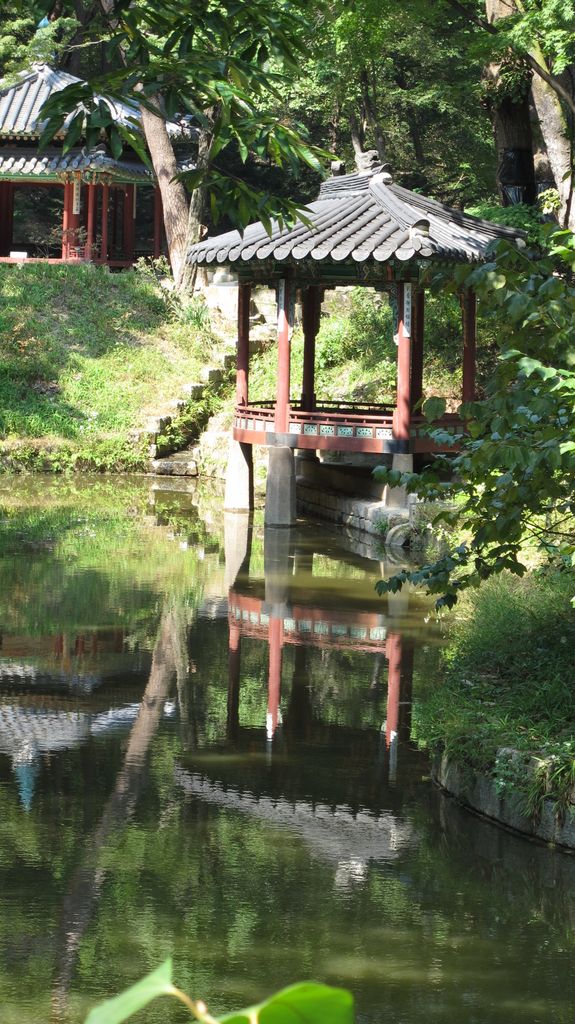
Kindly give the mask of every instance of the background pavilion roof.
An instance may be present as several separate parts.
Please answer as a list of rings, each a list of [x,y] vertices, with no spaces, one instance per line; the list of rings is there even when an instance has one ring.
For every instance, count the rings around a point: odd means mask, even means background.
[[[61,150],[48,150],[41,154],[32,149],[8,149],[0,147],[0,178],[51,181],[60,181],[80,170],[84,178],[99,178],[103,175],[109,175],[114,180],[145,183],[152,181],[152,176],[144,164],[138,161],[116,160],[100,147],[90,151],[75,149],[64,155]]]
[[[0,86],[0,139],[37,139],[41,133],[45,120],[41,113],[43,105],[53,93],[60,91],[67,86],[81,82],[79,78],[60,70],[56,70],[46,64],[38,63],[32,65],[31,70],[23,74],[16,83],[4,87]],[[140,121],[140,114],[137,105],[113,100],[110,104],[116,122],[125,125]],[[171,120],[167,125],[169,133],[173,136],[189,134],[189,127]],[[67,122],[65,122],[60,138],[66,133]]]
[[[413,258],[435,258],[471,262],[484,259],[489,243],[500,237],[521,242],[524,233],[472,217],[396,185],[383,167],[379,166],[366,172],[333,177],[322,184],[318,198],[307,206],[306,216],[311,224],[300,222],[291,228],[280,230],[275,224],[271,238],[261,223],[249,225],[242,236],[236,231],[205,239],[190,250],[188,262],[203,264],[236,264],[269,261],[291,265],[307,259],[331,263],[376,261],[382,263],[392,259],[407,261]]]

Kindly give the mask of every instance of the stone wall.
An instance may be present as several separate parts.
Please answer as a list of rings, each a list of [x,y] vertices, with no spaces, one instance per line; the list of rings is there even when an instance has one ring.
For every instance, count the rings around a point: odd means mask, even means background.
[[[499,792],[495,781],[491,776],[464,770],[444,756],[433,762],[432,779],[444,790],[453,796],[462,804],[504,826],[527,836],[560,846],[575,851],[575,793],[571,798],[571,803],[563,822],[559,820],[552,799],[543,799],[540,813],[536,819],[529,816],[525,810],[525,801],[521,794],[505,794]]]

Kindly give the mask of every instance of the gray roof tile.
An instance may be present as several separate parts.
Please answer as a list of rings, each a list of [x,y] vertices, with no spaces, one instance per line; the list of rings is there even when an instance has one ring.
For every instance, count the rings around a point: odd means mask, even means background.
[[[3,87],[0,82],[0,138],[25,139],[38,138],[43,128],[45,121],[41,113],[42,107],[49,97],[69,85],[81,82],[79,78],[60,70],[56,70],[46,64],[38,63],[32,65],[31,70],[23,74],[16,83]],[[140,121],[140,113],[137,105],[115,100],[108,102],[116,122],[125,125]],[[168,121],[167,125],[169,133],[173,136],[186,134],[187,128],[175,121]],[[64,135],[72,114],[64,124],[64,129],[60,136]]]
[[[61,180],[68,173],[80,171],[84,177],[101,174],[109,175],[114,179],[122,181],[132,181],[151,182],[152,176],[146,167],[139,161],[115,160],[99,147],[90,151],[75,149],[63,155],[61,150],[49,150],[41,154],[31,149],[7,149],[0,146],[0,179],[20,179]]]
[[[396,185],[380,166],[369,172],[334,177],[323,183],[317,199],[307,206],[305,215],[311,225],[301,222],[282,230],[275,224],[270,238],[261,222],[249,225],[242,236],[237,230],[206,239],[191,248],[188,258],[191,263],[242,264],[266,260],[292,265],[309,257],[320,262],[367,261],[385,262],[393,257],[405,262],[415,257],[477,261],[485,257],[487,247],[495,238],[508,238],[520,243],[524,233],[472,217]]]

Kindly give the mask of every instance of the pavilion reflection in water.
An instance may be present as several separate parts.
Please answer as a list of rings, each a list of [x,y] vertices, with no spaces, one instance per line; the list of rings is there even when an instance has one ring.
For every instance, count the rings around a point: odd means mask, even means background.
[[[264,542],[264,575],[258,579],[249,574],[250,550],[249,519],[241,517],[232,524],[232,547],[239,565],[228,594],[229,652],[228,717],[228,739],[233,741],[238,735],[241,676],[241,638],[265,640],[269,645],[266,732],[269,752],[273,749],[273,742],[283,724],[281,707],[282,653],[286,645],[296,645],[296,651],[290,708],[293,718],[297,716],[297,690],[305,689],[308,683],[306,661],[310,648],[348,650],[374,656],[371,662],[366,659],[366,675],[374,664],[374,675],[378,676],[382,659],[387,663],[387,713],[381,729],[389,759],[389,782],[396,778],[398,742],[410,738],[414,645],[409,633],[409,598],[406,594],[378,597],[375,591],[375,582],[379,573],[386,575],[386,566],[337,548],[337,559],[346,559],[363,571],[361,576],[348,578],[343,589],[333,577],[313,573],[314,553],[322,554],[317,535],[312,549],[308,535],[297,530],[266,528]],[[303,711],[311,715],[311,704],[304,699],[300,706]],[[333,537],[326,546],[333,551]]]

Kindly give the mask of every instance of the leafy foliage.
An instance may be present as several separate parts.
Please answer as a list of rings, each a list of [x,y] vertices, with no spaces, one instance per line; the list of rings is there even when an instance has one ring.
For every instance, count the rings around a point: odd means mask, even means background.
[[[220,1017],[221,1024],[321,1024],[329,1018],[330,1024],[353,1024],[353,998],[347,991],[313,983],[301,983],[284,989],[259,1005]],[[205,1024],[217,1024],[202,1002],[195,1002],[174,986],[172,980],[172,962],[168,959],[157,969],[122,994],[102,1004],[89,1014],[85,1024],[121,1024],[156,998],[162,996],[172,996],[184,1003],[196,1019]]]
[[[271,6],[266,0],[255,0],[249,4],[226,0],[213,4],[195,0],[127,3],[117,0],[104,7],[108,11],[101,30],[110,66],[104,73],[90,75],[89,81],[71,84],[52,97],[43,109],[48,119],[40,143],[44,148],[58,132],[71,111],[63,150],[67,151],[84,137],[89,148],[97,144],[105,133],[113,156],[119,158],[125,145],[131,147],[148,163],[137,113],[141,104],[169,119],[187,114],[210,138],[210,159],[181,175],[191,190],[204,185],[210,196],[213,222],[225,215],[233,224],[243,228],[250,219],[262,219],[269,226],[271,217],[292,222],[300,211],[297,203],[286,197],[268,195],[230,173],[227,159],[216,159],[230,146],[239,153],[243,164],[250,158],[296,169],[302,162],[320,172],[319,157],[328,155],[308,144],[303,128],[278,118],[274,109],[281,84],[296,72],[312,23],[310,11],[317,18],[317,5],[280,0]],[[120,124],[113,105],[116,100],[132,102],[135,116]],[[74,0],[67,0],[61,6],[65,14],[74,10]]]
[[[575,374],[573,368],[573,320],[575,301],[572,268],[575,263],[575,238],[571,233],[546,226],[547,251],[542,255],[517,249],[505,242],[497,243],[492,261],[471,271],[463,268],[455,273],[455,287],[474,287],[485,306],[506,323],[497,370],[487,399],[461,407],[466,431],[454,437],[431,429],[431,436],[443,441],[450,438],[461,445],[460,454],[436,458],[430,468],[417,475],[380,472],[391,484],[401,482],[411,491],[429,499],[460,497],[461,505],[436,517],[465,532],[467,539],[434,562],[413,572],[405,571],[378,585],[380,592],[400,587],[408,580],[426,585],[431,592],[441,594],[438,605],[453,606],[459,591],[505,569],[521,576],[526,570],[523,547],[529,542],[547,557],[572,570],[575,563],[575,517],[573,483],[575,472]],[[429,419],[433,419],[439,410],[428,407]]]

